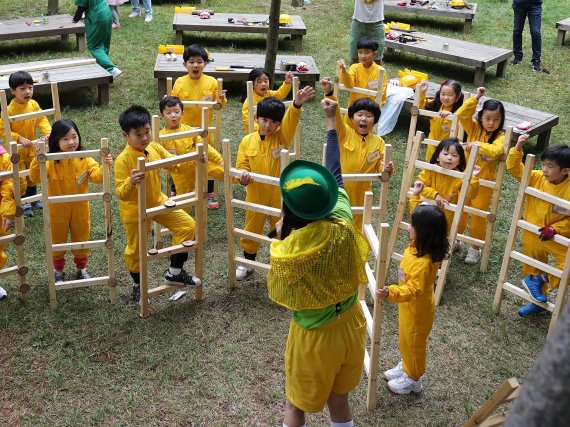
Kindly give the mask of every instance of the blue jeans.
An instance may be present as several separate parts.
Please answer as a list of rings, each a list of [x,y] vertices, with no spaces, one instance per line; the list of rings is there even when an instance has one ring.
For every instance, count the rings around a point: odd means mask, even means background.
[[[513,52],[516,59],[523,59],[522,34],[524,27],[526,17],[528,16],[528,19],[532,42],[532,57],[531,62],[534,64],[540,64],[541,60],[541,30],[542,4],[530,3],[520,3],[515,0],[513,2],[514,19],[513,32]]]
[[[143,0],[144,7],[146,15],[152,15],[152,13],[151,0]],[[140,13],[140,0],[131,0],[131,3],[133,12]]]

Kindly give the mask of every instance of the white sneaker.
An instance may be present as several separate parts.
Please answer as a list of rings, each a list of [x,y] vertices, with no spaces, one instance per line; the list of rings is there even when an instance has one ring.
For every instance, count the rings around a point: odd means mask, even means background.
[[[111,72],[112,75],[114,80],[118,78],[119,76],[123,74],[123,71],[121,70],[117,67],[116,67],[112,69]]]
[[[402,362],[401,360],[394,368],[384,371],[384,378],[388,381],[390,381],[400,377],[404,374]]]
[[[4,288],[0,287],[0,300],[1,300],[7,297],[7,293]]]
[[[423,390],[423,386],[421,377],[418,381],[412,380],[408,375],[404,373],[401,377],[391,380],[387,383],[388,387],[393,393],[400,394],[410,394],[410,392],[419,393]]]
[[[135,18],[140,16],[140,12],[136,12],[135,11],[131,12],[128,16],[128,18]]]
[[[481,257],[481,249],[475,249],[469,245],[468,249],[467,254],[464,261],[467,264],[476,264],[480,261]]]
[[[248,276],[252,274],[254,270],[251,268],[247,268],[246,266],[240,265],[236,268],[236,279],[239,281],[243,280]]]
[[[145,18],[145,23],[149,23],[152,22],[153,18],[153,15],[146,15]]]

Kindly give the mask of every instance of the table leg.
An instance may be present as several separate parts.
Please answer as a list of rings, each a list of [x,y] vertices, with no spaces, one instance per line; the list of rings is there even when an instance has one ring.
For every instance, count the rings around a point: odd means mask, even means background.
[[[300,52],[302,49],[302,40],[303,36],[301,35],[291,35],[291,38],[293,42],[295,52]]]
[[[564,44],[565,36],[566,31],[564,30],[558,29],[557,37],[556,41],[556,45],[561,46],[565,45]]]
[[[86,50],[86,41],[85,34],[76,34],[77,49],[81,52]]]
[[[551,133],[551,129],[548,129],[538,135],[537,140],[536,148],[541,151],[549,145],[549,141]]]
[[[106,84],[102,84],[98,85],[98,101],[100,105],[105,105],[105,106],[109,105],[109,85],[108,83]]]
[[[183,44],[183,31],[179,30],[176,30],[176,44],[181,45]]]
[[[466,19],[464,23],[463,32],[465,34],[466,34],[470,33],[472,26],[473,19]]]
[[[65,35],[61,35],[61,38],[62,42],[67,43],[69,40],[69,35],[67,34],[63,34]]]
[[[499,77],[504,77],[505,75],[507,63],[507,60],[506,60],[497,64],[497,69],[496,76]]]
[[[159,100],[160,99],[166,94],[166,78],[157,78],[158,96]]]
[[[474,83],[475,87],[479,87],[483,85],[485,76],[485,70],[486,69],[477,67],[475,70],[475,72]]]

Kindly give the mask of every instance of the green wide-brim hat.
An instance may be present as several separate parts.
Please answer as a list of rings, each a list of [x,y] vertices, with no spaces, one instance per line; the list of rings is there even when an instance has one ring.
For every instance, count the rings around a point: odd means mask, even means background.
[[[325,217],[333,210],[338,198],[338,186],[335,178],[331,172],[325,167],[319,164],[303,160],[295,160],[285,167],[280,177],[280,188],[282,197],[284,202],[291,211],[300,218],[311,220],[317,220]]]

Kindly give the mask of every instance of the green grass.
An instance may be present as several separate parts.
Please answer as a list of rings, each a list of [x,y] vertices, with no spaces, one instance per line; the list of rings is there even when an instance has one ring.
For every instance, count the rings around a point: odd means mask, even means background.
[[[26,222],[26,257],[32,273],[27,277],[32,287],[27,305],[18,302],[15,277],[2,280],[11,297],[0,303],[0,425],[153,425],[183,426],[280,425],[284,406],[284,349],[290,314],[268,301],[264,280],[259,273],[230,292],[227,281],[227,252],[224,209],[209,213],[209,238],[206,248],[205,299],[198,303],[187,297],[173,304],[164,297],[151,301],[152,317],[139,320],[136,307],[129,303],[131,282],[122,260],[124,235],[116,207],[114,211],[116,272],[119,284],[119,302],[111,306],[106,289],[85,289],[58,292],[58,310],[49,310],[42,219],[39,213]],[[461,262],[458,256],[454,262],[430,339],[426,391],[420,396],[395,397],[379,382],[378,409],[368,414],[365,407],[366,389],[364,380],[350,398],[357,425],[424,425],[437,426],[461,424],[508,376],[524,379],[545,342],[549,318],[520,319],[515,314],[521,300],[507,296],[500,315],[493,315],[491,306],[518,185],[510,176],[505,181],[489,270],[485,274]],[[94,149],[101,137],[108,137],[115,157],[124,145],[117,123],[118,114],[131,103],[140,103],[156,113],[158,106],[153,71],[157,44],[175,42],[171,23],[174,3],[156,2],[153,24],[128,19],[128,4],[121,7],[123,29],[113,31],[111,57],[126,72],[111,89],[109,107],[98,107],[94,90],[82,89],[60,93],[64,117],[76,120],[86,146]],[[553,129],[551,143],[570,141],[569,73],[570,47],[555,47],[555,22],[570,15],[570,3],[544,4],[543,31],[543,59],[551,74],[533,74],[529,64],[507,68],[506,78],[497,79],[490,70],[485,78],[489,96],[560,115],[560,124]],[[308,28],[302,53],[314,56],[323,76],[332,75],[337,58],[346,57],[352,0],[315,0],[305,9],[294,9],[284,0],[282,12],[301,14]],[[502,47],[511,47],[512,13],[509,2],[481,0],[471,34],[462,35],[462,21],[396,16],[399,21],[412,22],[418,29]],[[74,39],[67,43],[52,38],[1,43],[0,62],[4,64],[85,55],[74,50]],[[405,67],[428,72],[434,82],[450,77],[460,80],[468,90],[472,90],[473,69],[405,54],[386,55],[386,65],[390,78]],[[184,43],[201,42],[211,51],[264,53],[264,37],[254,35],[186,34]],[[317,102],[305,107],[302,119],[303,158],[320,161],[325,125]],[[398,360],[397,307],[386,304],[383,325],[380,369],[392,367]],[[235,150],[241,138],[241,85],[226,83],[230,101],[223,115],[223,137],[230,138]],[[390,201],[397,200],[409,117],[403,113],[398,128],[385,139],[393,145],[397,173],[390,185]],[[25,0],[0,3],[0,19],[44,14],[46,1]],[[268,3],[251,0],[208,0],[208,6],[218,11],[268,13]],[[104,254],[93,250],[88,267],[100,275],[106,270]],[[94,206],[92,238],[102,238],[103,229],[99,206]],[[308,417],[309,425],[329,425],[326,412]],[[166,264],[162,262],[152,266],[153,282],[157,282]],[[61,0],[61,12],[73,13],[72,0]],[[527,30],[524,36],[525,60],[530,57],[530,39]],[[279,49],[293,54],[290,42],[280,40]],[[512,281],[521,276],[518,264],[511,269]],[[37,96],[41,105],[49,106],[49,96]],[[391,201],[388,218],[394,215]],[[13,262],[13,248],[8,249]]]

